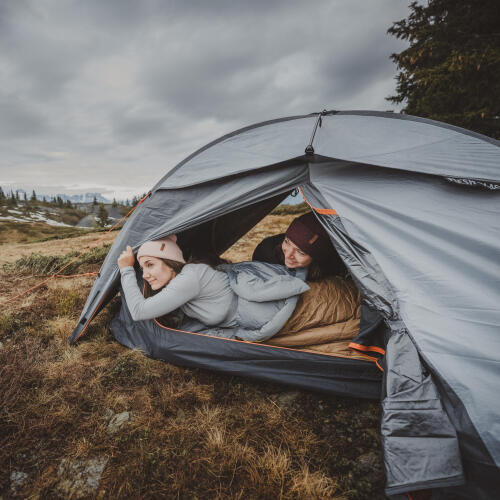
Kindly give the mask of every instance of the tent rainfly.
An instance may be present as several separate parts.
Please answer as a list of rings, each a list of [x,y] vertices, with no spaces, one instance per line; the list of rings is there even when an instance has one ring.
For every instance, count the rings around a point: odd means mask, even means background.
[[[500,399],[495,396],[500,384],[500,142],[476,133],[438,122],[406,115],[363,111],[326,111],[264,122],[238,130],[201,148],[165,174],[125,224],[103,264],[70,341],[80,339],[93,317],[110,301],[119,289],[118,255],[129,243],[135,250],[146,241],[177,233],[183,248],[210,247],[220,255],[298,187],[327,232],[363,295],[364,303],[382,316],[385,341],[381,371],[371,362],[165,329],[155,321],[132,322],[125,303],[112,323],[112,333],[120,343],[143,350],[147,355],[185,366],[196,366],[343,395],[382,399],[381,433],[387,481],[386,494],[395,498],[409,491],[432,489],[434,498],[496,498],[500,487]]]

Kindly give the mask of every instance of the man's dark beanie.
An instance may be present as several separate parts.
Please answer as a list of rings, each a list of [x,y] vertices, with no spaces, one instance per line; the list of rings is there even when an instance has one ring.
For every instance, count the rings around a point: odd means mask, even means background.
[[[322,261],[327,257],[332,250],[332,247],[328,235],[313,213],[309,212],[293,220],[286,232],[285,236],[303,251],[317,261]]]

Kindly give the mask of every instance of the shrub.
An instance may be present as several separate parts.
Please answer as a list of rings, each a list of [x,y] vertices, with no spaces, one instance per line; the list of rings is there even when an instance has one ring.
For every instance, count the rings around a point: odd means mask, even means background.
[[[8,272],[29,272],[33,274],[50,274],[54,273],[77,257],[81,253],[74,251],[61,256],[54,256],[37,254],[35,253],[28,256],[24,256],[13,263],[4,264],[4,270]],[[76,273],[82,264],[102,264],[110,248],[109,243],[95,248],[94,248],[64,269],[63,274],[69,274]]]
[[[79,291],[71,290],[62,290],[57,299],[56,308],[57,313],[62,316],[70,316],[80,309],[83,304],[80,304],[81,300]]]
[[[8,313],[3,313],[5,314],[0,315],[0,334],[5,334],[9,335],[13,333],[15,329],[16,325],[16,322],[12,314]]]
[[[83,218],[78,215],[70,213],[66,213],[65,212],[61,213],[61,220],[63,223],[71,225],[76,226],[81,219],[81,218]]]

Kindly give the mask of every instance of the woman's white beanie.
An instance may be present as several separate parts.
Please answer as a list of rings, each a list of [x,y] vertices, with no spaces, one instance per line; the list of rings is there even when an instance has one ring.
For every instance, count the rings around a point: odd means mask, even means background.
[[[178,237],[174,234],[161,239],[147,242],[141,245],[137,254],[137,259],[144,256],[148,256],[171,260],[183,263],[185,263],[183,256],[182,251],[176,242]]]

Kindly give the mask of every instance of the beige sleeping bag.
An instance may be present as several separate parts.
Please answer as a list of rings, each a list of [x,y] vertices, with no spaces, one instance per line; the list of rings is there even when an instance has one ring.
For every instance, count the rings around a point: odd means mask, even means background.
[[[365,357],[348,348],[348,344],[359,333],[360,323],[361,295],[351,279],[334,276],[318,282],[307,282],[311,289],[301,295],[293,314],[277,335],[265,342],[271,345],[305,349],[314,351],[351,357]]]

